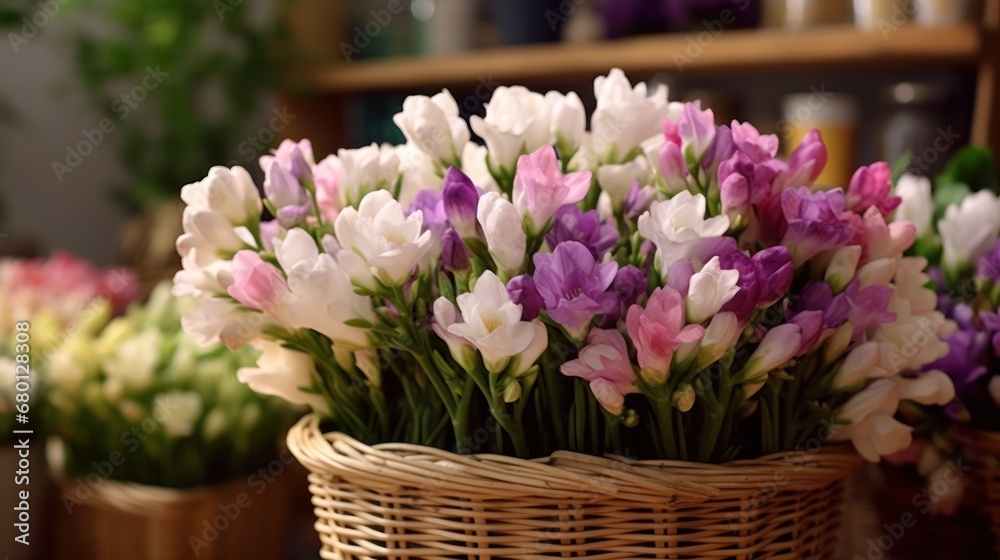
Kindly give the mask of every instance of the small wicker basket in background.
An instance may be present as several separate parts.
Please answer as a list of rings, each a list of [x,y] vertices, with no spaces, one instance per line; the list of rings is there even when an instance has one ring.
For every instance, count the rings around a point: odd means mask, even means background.
[[[723,558],[825,559],[833,557],[840,521],[845,478],[862,463],[860,458],[846,446],[831,446],[812,452],[779,454],[753,460],[714,465],[674,461],[628,461],[560,451],[547,458],[531,461],[496,455],[463,456],[436,449],[408,444],[386,444],[369,447],[341,433],[322,434],[316,416],[308,415],[289,431],[288,445],[308,470],[323,558],[340,560],[397,559],[526,559],[559,558],[624,559],[654,558],[665,559]]]
[[[54,530],[56,542],[56,560],[189,560],[215,560],[263,558],[274,559],[285,557],[290,486],[286,476],[273,477],[268,484],[249,484],[247,477],[225,484],[186,490],[180,490],[105,480],[87,488],[93,493],[80,492],[80,484],[88,484],[85,477],[68,477],[60,473],[53,473],[59,492],[58,503],[53,503]]]

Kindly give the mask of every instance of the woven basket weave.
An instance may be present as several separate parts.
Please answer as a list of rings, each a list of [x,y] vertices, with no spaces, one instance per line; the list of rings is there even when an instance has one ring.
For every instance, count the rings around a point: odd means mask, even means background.
[[[212,560],[263,558],[284,558],[289,486],[284,477],[276,476],[260,493],[261,485],[250,486],[246,478],[224,484],[187,490],[180,490],[104,480],[93,489],[93,494],[81,500],[77,497],[81,478],[71,480],[61,473],[55,472],[53,476],[63,494],[55,508],[56,558],[60,560],[185,560],[194,558]],[[67,512],[67,495],[78,501]]]
[[[994,548],[998,556],[1000,556],[1000,432],[976,431],[973,437],[972,445],[977,457],[977,462],[975,472],[975,481],[978,492],[982,499],[981,504],[989,519],[994,538]]]
[[[833,557],[841,515],[844,480],[862,461],[848,448],[833,446],[811,453],[781,454],[719,466],[675,461],[630,461],[563,452],[532,461],[497,455],[463,456],[427,447],[403,444],[385,444],[369,447],[341,433],[321,433],[317,418],[309,414],[290,430],[287,444],[308,470],[323,558],[339,560],[396,559],[526,559],[559,558],[626,559],[650,558],[669,559],[724,558],[824,559]]]

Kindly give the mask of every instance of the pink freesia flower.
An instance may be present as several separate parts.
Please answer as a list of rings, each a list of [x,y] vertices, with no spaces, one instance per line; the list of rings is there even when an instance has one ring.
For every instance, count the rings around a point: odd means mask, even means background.
[[[691,159],[696,161],[701,159],[712,146],[716,133],[715,117],[711,109],[701,110],[700,101],[685,103],[682,114],[678,124],[678,133],[683,140],[684,153],[690,152]]]
[[[777,136],[773,134],[767,135],[761,135],[757,128],[749,123],[744,123],[734,120],[732,124],[732,140],[737,149],[750,157],[753,162],[761,163],[776,157],[779,143]]]
[[[628,357],[628,351],[625,340],[618,330],[610,329],[593,329],[587,339],[588,345],[581,350],[577,359],[564,363],[559,370],[565,375],[582,378],[590,382],[590,387],[594,395],[604,408],[613,414],[621,414],[624,409],[624,395],[640,392],[635,384],[636,378],[634,368]]]
[[[701,339],[705,331],[704,327],[697,325],[685,325],[684,298],[677,290],[667,287],[657,288],[649,298],[644,309],[638,305],[631,306],[626,317],[627,330],[636,347],[639,366],[656,377],[651,382],[662,382],[666,380],[674,351],[681,345]]]
[[[335,221],[342,207],[343,193],[343,165],[336,156],[331,155],[319,162],[312,170],[316,191],[317,206],[323,219],[331,223]]]
[[[533,153],[519,156],[513,186],[513,204],[530,229],[536,234],[542,231],[560,207],[566,204],[575,204],[582,200],[590,188],[591,175],[589,171],[574,172],[562,175],[554,149],[549,145],[544,145]]]
[[[779,191],[785,188],[794,188],[802,186],[811,186],[823,171],[828,159],[828,153],[818,130],[813,129],[805,135],[799,145],[788,158],[786,167],[775,181],[774,190]]]
[[[275,161],[299,180],[308,179],[311,173],[310,167],[314,159],[311,143],[307,138],[298,142],[288,139],[284,139],[272,155],[268,154],[260,156],[259,163],[262,170],[266,173]]]
[[[855,221],[855,240],[852,244],[861,245],[863,250],[860,265],[882,258],[897,258],[915,242],[916,236],[916,227],[910,221],[894,221],[887,224],[883,215],[879,209],[873,206],[864,213],[863,219]]]
[[[884,162],[877,162],[868,166],[863,166],[856,170],[850,182],[847,194],[847,208],[858,213],[865,213],[869,208],[874,207],[878,209],[882,216],[886,216],[900,204],[902,199],[896,196],[891,196],[891,170],[888,164]]]
[[[246,250],[238,251],[233,260],[232,269],[234,282],[227,289],[229,295],[246,307],[265,311],[277,317],[284,315],[284,303],[290,294],[286,281],[279,270],[273,265],[263,261],[257,252]]]

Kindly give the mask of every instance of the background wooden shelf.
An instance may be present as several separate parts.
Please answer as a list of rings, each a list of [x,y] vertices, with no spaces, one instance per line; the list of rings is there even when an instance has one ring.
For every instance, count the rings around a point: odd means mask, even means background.
[[[335,94],[354,94],[375,91],[411,90],[473,84],[488,76],[491,80],[504,83],[525,83],[595,77],[616,66],[632,73],[657,72],[703,75],[724,72],[754,72],[795,69],[822,70],[840,68],[965,65],[975,67],[984,49],[981,29],[973,23],[938,27],[920,27],[909,25],[886,31],[863,31],[851,26],[839,26],[796,31],[764,30],[726,31],[714,36],[709,33],[648,36],[604,42],[497,48],[448,56],[416,57],[343,63],[291,73],[291,86]]]

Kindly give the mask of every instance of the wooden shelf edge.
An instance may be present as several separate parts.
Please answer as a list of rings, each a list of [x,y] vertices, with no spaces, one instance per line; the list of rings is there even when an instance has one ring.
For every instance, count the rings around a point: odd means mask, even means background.
[[[896,29],[864,31],[851,26],[820,27],[799,31],[731,30],[714,36],[710,33],[645,36],[621,40],[579,44],[554,44],[499,48],[447,56],[415,57],[334,64],[316,69],[299,69],[288,72],[288,84],[292,89],[340,94],[450,87],[480,83],[507,84],[595,77],[616,66],[633,73],[663,72],[682,75],[783,70],[798,68],[810,69],[959,64],[972,66],[977,63],[983,48],[982,32],[977,25],[970,23],[937,27],[902,26]]]

